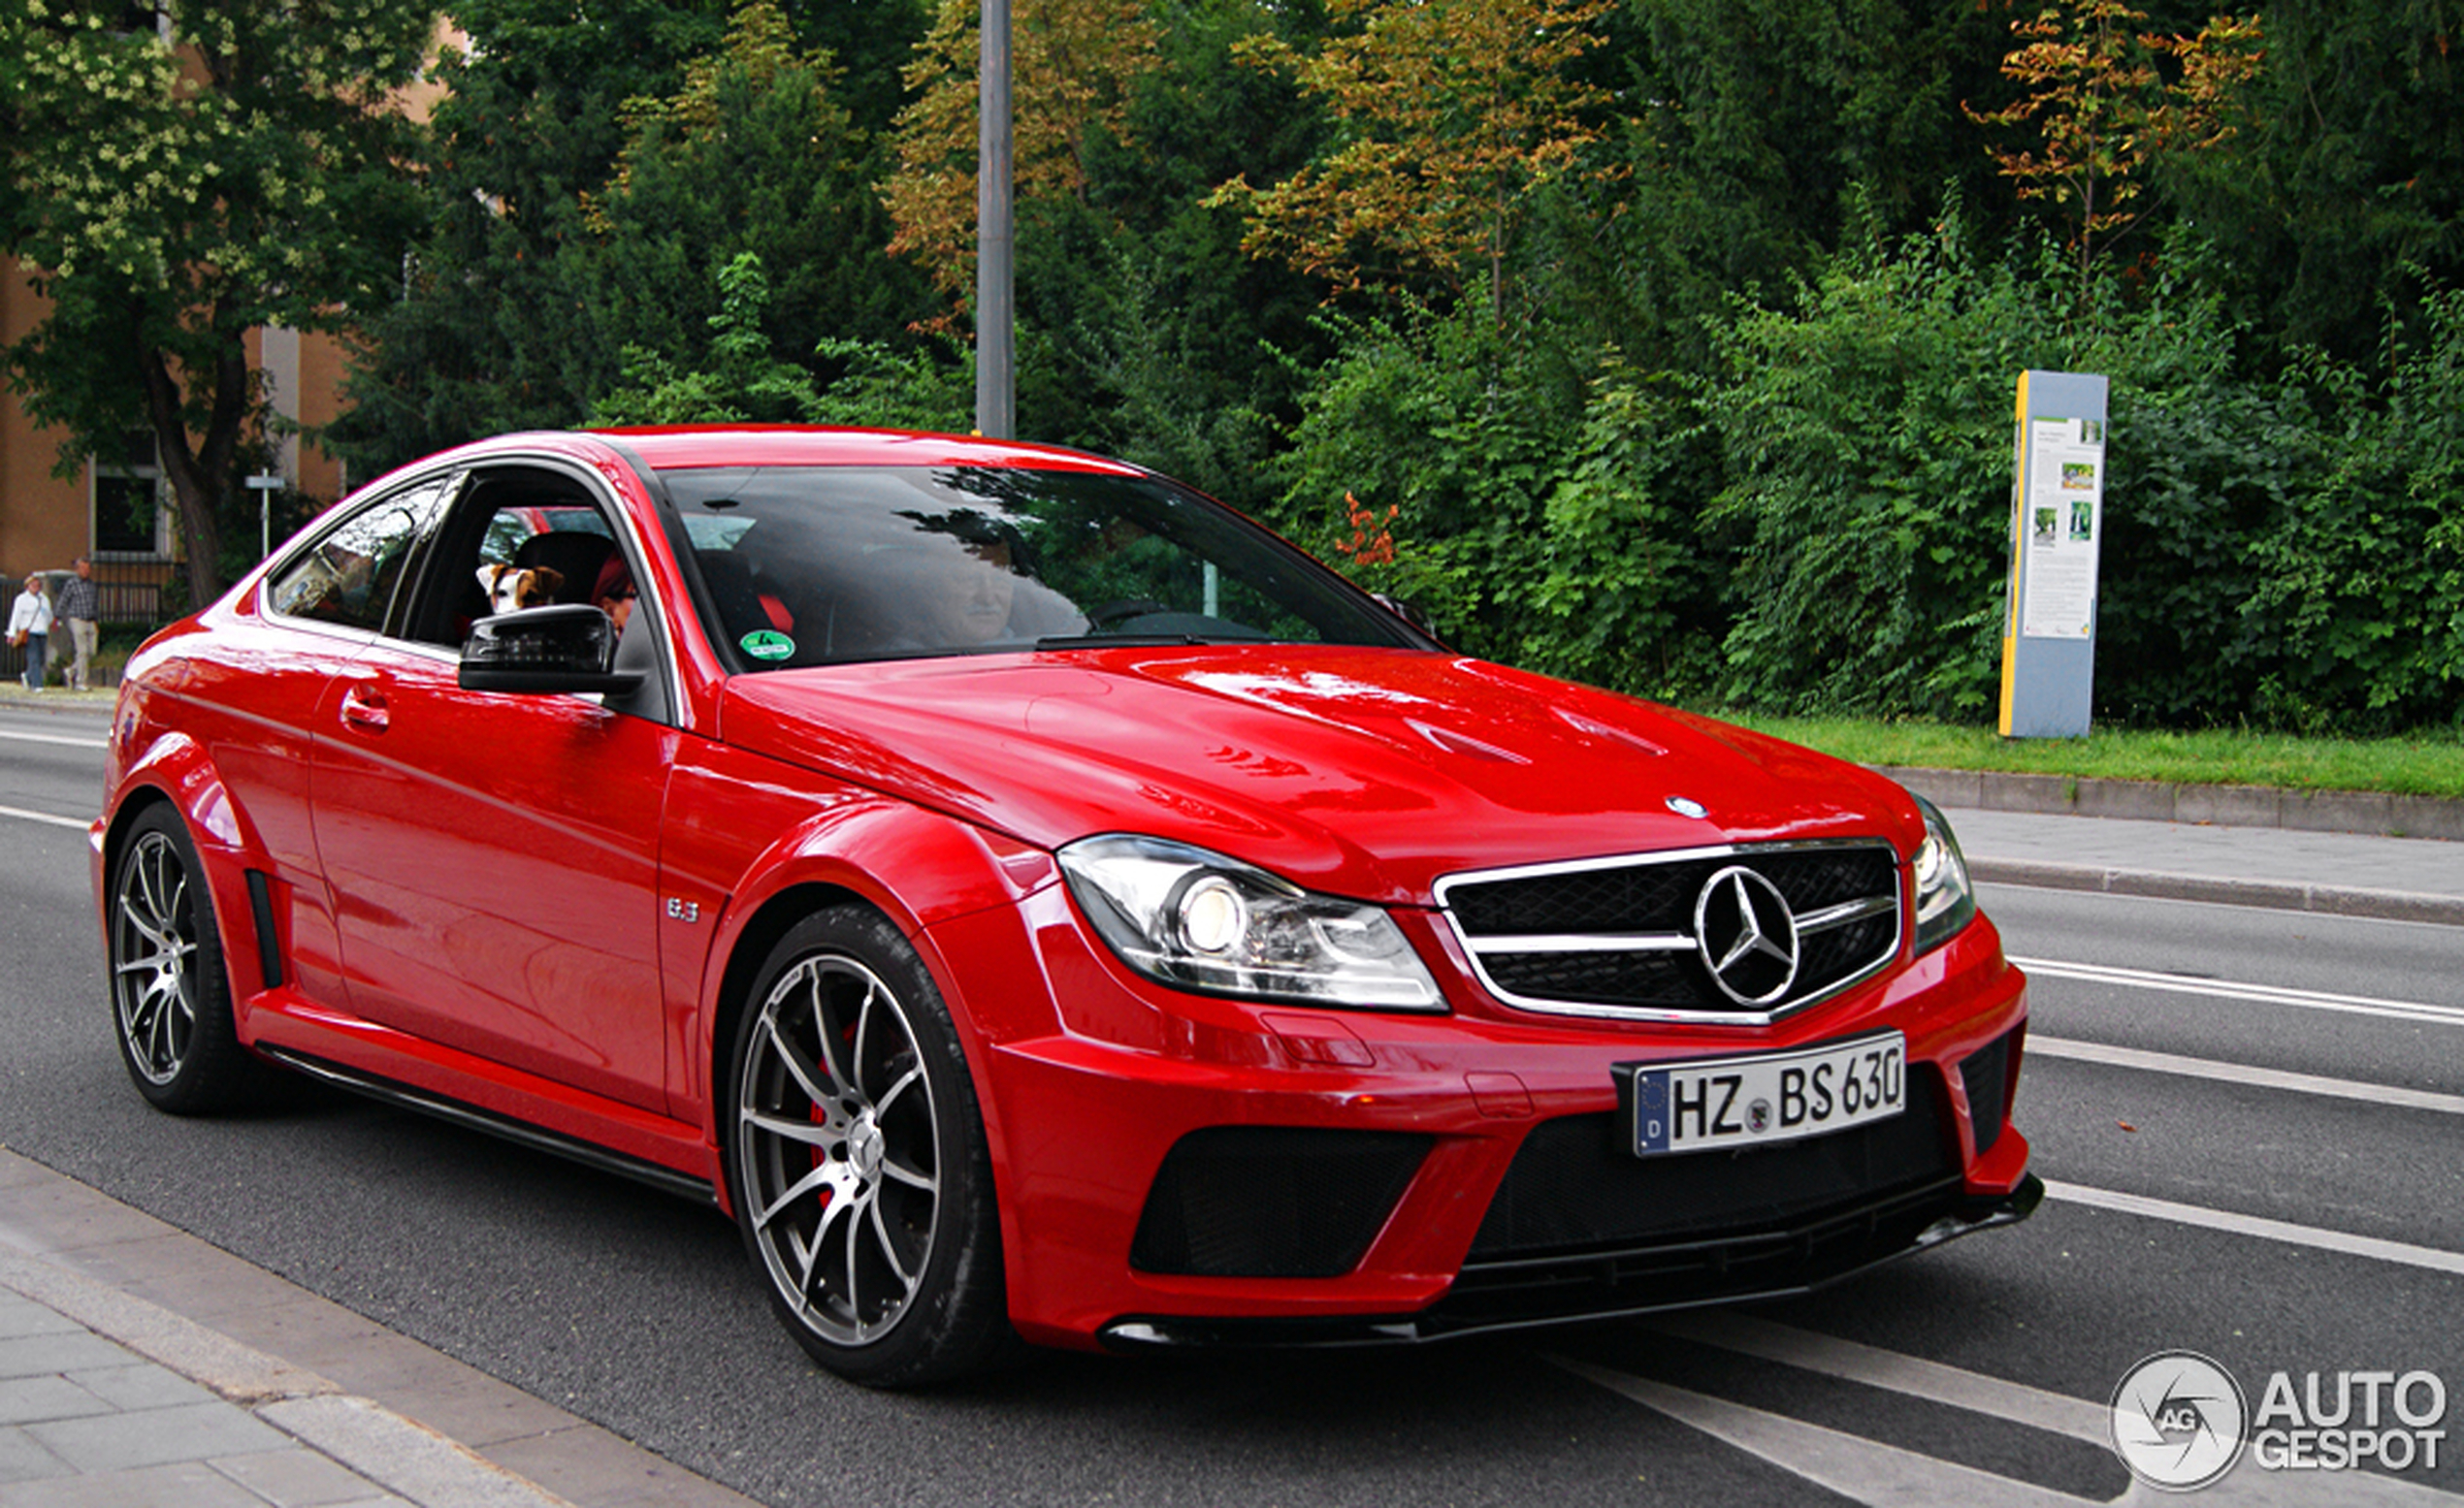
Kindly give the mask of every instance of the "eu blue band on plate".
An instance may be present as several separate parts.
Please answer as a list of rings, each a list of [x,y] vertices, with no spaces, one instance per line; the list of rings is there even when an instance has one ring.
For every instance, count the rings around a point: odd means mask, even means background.
[[[1643,1153],[1668,1150],[1670,1144],[1670,1075],[1666,1071],[1637,1073],[1635,1080],[1637,1152]]]

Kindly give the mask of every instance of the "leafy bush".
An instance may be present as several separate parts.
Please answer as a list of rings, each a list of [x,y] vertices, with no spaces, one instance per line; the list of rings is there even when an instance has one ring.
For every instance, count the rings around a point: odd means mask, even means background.
[[[2259,710],[2268,720],[2308,730],[2335,727],[2370,731],[2433,722],[2464,723],[2464,291],[2449,290],[2425,301],[2426,344],[2395,351],[2391,369],[2375,394],[2358,370],[2312,354],[2300,369],[2321,395],[2332,429],[2320,436],[2318,470],[2289,498],[2278,528],[2253,542],[2260,576],[2248,611],[2276,640],[2276,659],[2259,690]]]
[[[1743,554],[1731,587],[1735,615],[1725,640],[1726,697],[1741,704],[1799,712],[1822,708],[1975,719],[1993,704],[2006,571],[2013,377],[2023,369],[2064,367],[2063,313],[2052,283],[1972,259],[1955,219],[1891,253],[1844,263],[1800,289],[1795,309],[1741,308],[1718,337],[1724,369],[1709,380],[1702,401],[1725,456],[1727,480],[1707,511],[1708,521],[1741,539]]]

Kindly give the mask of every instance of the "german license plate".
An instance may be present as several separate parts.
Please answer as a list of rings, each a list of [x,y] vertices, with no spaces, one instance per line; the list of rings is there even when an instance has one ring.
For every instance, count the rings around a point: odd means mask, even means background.
[[[1905,1107],[1906,1084],[1903,1034],[1891,1032],[1794,1052],[1744,1056],[1664,1067],[1645,1064],[1622,1066],[1632,1071],[1633,1148],[1637,1157],[1763,1145],[1830,1133],[1897,1116]]]

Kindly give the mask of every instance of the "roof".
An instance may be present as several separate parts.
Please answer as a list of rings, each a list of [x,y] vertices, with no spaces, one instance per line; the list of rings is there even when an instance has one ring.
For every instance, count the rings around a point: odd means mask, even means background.
[[[615,429],[589,433],[618,443],[656,470],[730,465],[965,465],[1102,471],[1127,475],[1143,474],[1138,467],[1085,452],[1029,443],[911,432],[821,427],[731,425]]]

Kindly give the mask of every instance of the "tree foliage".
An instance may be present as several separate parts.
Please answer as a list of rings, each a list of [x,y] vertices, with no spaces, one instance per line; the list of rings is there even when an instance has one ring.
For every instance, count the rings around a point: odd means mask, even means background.
[[[1013,181],[1019,202],[1085,197],[1090,158],[1105,138],[1123,142],[1132,92],[1160,63],[1159,27],[1139,0],[1017,0],[1012,15]],[[904,74],[912,98],[897,119],[895,168],[880,190],[896,228],[888,249],[928,268],[936,286],[960,305],[971,295],[975,274],[979,128],[977,94],[981,55],[978,0],[943,0],[934,23]]]
[[[6,351],[9,375],[35,419],[65,431],[64,474],[89,453],[119,454],[130,431],[150,430],[177,502],[191,599],[218,596],[225,576],[220,521],[252,459],[245,446],[263,417],[263,378],[249,368],[244,340],[252,328],[334,329],[394,283],[414,212],[405,163],[410,138],[398,92],[416,77],[435,29],[435,8],[412,0],[248,0],[172,8],[159,28],[127,30],[129,8],[97,0],[21,0],[0,15],[1,157],[8,190],[0,200],[0,242],[51,303],[45,318]]]
[[[626,347],[622,384],[599,398],[589,422],[603,426],[718,423],[812,423],[946,431],[961,426],[971,406],[971,392],[952,362],[935,363],[927,352],[902,352],[879,343],[837,337],[825,340],[818,353],[839,366],[842,374],[830,383],[818,382],[808,368],[776,355],[763,328],[771,288],[758,254],[742,251],[716,274],[722,308],[711,317],[707,358],[689,369],[643,345]]]
[[[2026,366],[2101,371],[2113,378],[2097,686],[2099,719],[2361,729],[2460,722],[2457,437],[2464,116],[2450,108],[2464,0],[2357,7],[2278,0],[2255,31],[2192,0],[1962,3],[1900,0],[1019,0],[1018,351],[1021,433],[1153,464],[1271,518],[1368,585],[1415,598],[1463,649],[1648,695],[1982,719],[1992,702],[2008,555],[2012,379]],[[464,0],[470,38],[424,162],[431,229],[396,302],[379,307],[354,416],[369,465],[523,423],[777,418],[963,425],[969,385],[954,342],[973,275],[976,43],[972,4],[681,0]]]
[[[624,102],[671,88],[685,59],[715,48],[724,32],[720,0],[595,0],[585,9],[565,0],[459,0],[454,13],[470,45],[443,56],[437,73],[447,91],[434,113],[423,158],[426,223],[393,296],[360,309],[364,346],[346,389],[352,405],[328,437],[358,470],[371,473],[484,434],[575,423],[594,395],[615,379],[622,343],[604,344],[584,298],[575,254],[595,242],[583,219],[583,195],[604,188],[625,140]]]
[[[2139,31],[2148,16],[2121,0],[2070,0],[2066,10],[2049,9],[2011,24],[2022,44],[2004,57],[2000,71],[2026,89],[2017,101],[1995,112],[1970,113],[1983,125],[2033,128],[2037,145],[1990,149],[2001,172],[2016,182],[2022,199],[2049,201],[2058,207],[2083,275],[2098,251],[2139,224],[2149,212],[2147,173],[2153,162],[2203,153],[2224,143],[2236,130],[2229,113],[2237,92],[2256,72],[2261,60],[2262,29],[2258,18],[2212,17],[2194,37]]]
[[[1576,75],[1573,67],[1601,42],[1593,27],[1609,9],[1608,0],[1435,0],[1408,5],[1376,0],[1330,0],[1330,14],[1356,26],[1327,37],[1314,53],[1304,53],[1277,34],[1261,33],[1235,50],[1257,66],[1290,70],[1303,95],[1322,103],[1344,126],[1331,150],[1280,182],[1258,188],[1244,174],[1219,189],[1213,202],[1238,207],[1248,222],[1244,246],[1347,288],[1430,277],[1453,284],[1477,268],[1500,313],[1510,242],[1536,188],[1580,168],[1582,149],[1599,140],[1606,91]]]

